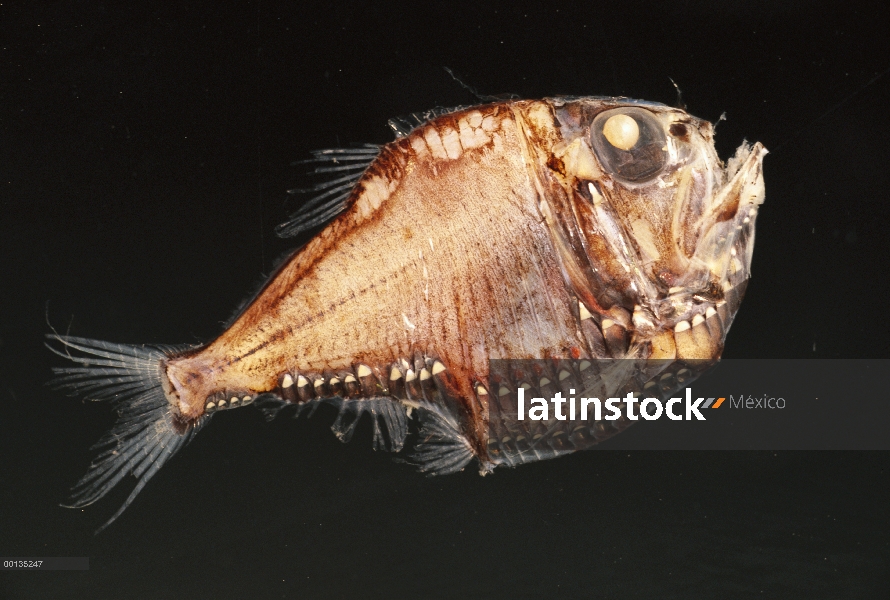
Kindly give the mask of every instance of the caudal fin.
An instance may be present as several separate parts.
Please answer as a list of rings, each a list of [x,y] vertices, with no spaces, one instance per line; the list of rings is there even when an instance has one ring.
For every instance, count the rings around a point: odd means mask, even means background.
[[[47,334],[49,341],[46,345],[52,352],[80,365],[52,369],[56,377],[50,385],[88,399],[112,402],[118,416],[115,424],[92,449],[99,451],[86,474],[73,489],[69,507],[79,508],[89,505],[103,497],[130,472],[137,478],[137,484],[125,502],[97,532],[111,524],[130,504],[151,478],[207,421],[208,416],[187,427],[176,421],[162,387],[162,361],[179,349],[170,347],[125,345],[77,337]],[[56,347],[50,342],[58,342],[62,347]]]

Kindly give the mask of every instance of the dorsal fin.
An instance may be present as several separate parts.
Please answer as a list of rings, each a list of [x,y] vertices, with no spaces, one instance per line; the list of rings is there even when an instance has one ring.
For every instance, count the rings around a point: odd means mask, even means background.
[[[380,151],[380,146],[367,144],[354,148],[332,148],[312,151],[312,158],[294,164],[310,163],[318,165],[310,174],[324,175],[332,178],[309,187],[288,190],[288,194],[316,194],[289,216],[288,220],[277,226],[275,230],[279,237],[293,237],[303,232],[325,224],[331,220],[346,208],[347,201],[355,186],[369,165],[373,163]]]
[[[424,111],[412,113],[404,116],[395,117],[388,120],[388,124],[395,134],[397,139],[403,138],[416,128],[443,115],[466,109],[471,107],[469,104],[449,108],[437,107]]]
[[[381,147],[373,144],[365,144],[355,148],[333,148],[312,151],[312,158],[293,164],[318,164],[309,174],[314,175],[322,175],[331,178],[306,188],[296,188],[288,191],[289,194],[316,194],[290,215],[288,220],[278,225],[275,230],[277,235],[282,238],[293,237],[301,233],[326,224],[344,210],[355,186],[367,169],[379,155]],[[463,105],[449,108],[437,107],[428,110],[390,119],[388,123],[398,139],[405,137],[416,128],[440,116],[471,107]]]

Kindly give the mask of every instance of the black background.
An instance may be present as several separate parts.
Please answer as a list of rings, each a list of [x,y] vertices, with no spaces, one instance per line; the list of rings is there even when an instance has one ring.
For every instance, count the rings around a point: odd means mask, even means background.
[[[0,573],[2,598],[368,597],[801,598],[880,598],[888,596],[888,454],[881,452],[658,452],[594,450],[481,478],[471,470],[445,478],[425,478],[371,450],[369,430],[342,446],[325,427],[333,414],[267,424],[252,410],[225,412],[155,478],[118,522],[96,538],[91,534],[129,492],[123,488],[83,512],[57,506],[91,460],[88,448],[112,422],[108,408],[65,397],[44,388],[55,360],[41,345],[49,326],[78,335],[123,342],[194,343],[208,340],[293,242],[277,240],[271,232],[290,207],[284,190],[298,183],[299,170],[289,164],[316,147],[390,140],[386,118],[428,108],[475,102],[442,68],[447,66],[483,94],[515,93],[527,99],[559,94],[622,95],[674,104],[676,80],[691,113],[719,123],[717,145],[724,158],[745,138],[766,144],[766,203],[758,218],[752,281],[723,356],[755,358],[889,358],[886,262],[888,164],[888,9],[881,3],[714,2],[412,3],[135,2],[2,2],[0,10],[0,556],[90,556],[89,572]]]

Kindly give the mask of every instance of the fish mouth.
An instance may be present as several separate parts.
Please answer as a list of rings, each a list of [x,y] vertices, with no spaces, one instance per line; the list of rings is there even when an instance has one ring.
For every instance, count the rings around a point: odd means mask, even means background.
[[[654,292],[651,279],[643,282],[644,275],[638,273],[635,287],[642,291],[637,296],[633,320],[638,337],[654,336],[660,331],[670,330],[681,332],[692,329],[718,316],[723,324],[721,338],[725,335],[743,296],[751,271],[756,217],[764,198],[764,188],[762,162],[768,151],[759,142],[752,145],[742,144],[723,172],[723,183],[689,228],[694,231],[696,238],[695,248],[684,274],[664,293]]]
[[[599,321],[606,319],[636,328],[640,337],[657,335],[660,331],[680,329],[711,316],[725,305],[727,293],[749,279],[754,237],[754,221],[764,197],[762,162],[767,150],[759,143],[743,143],[725,165],[720,161],[713,146],[711,126],[704,122],[696,127],[682,127],[688,139],[666,143],[668,163],[657,178],[628,183],[603,166],[599,156],[581,141],[561,150],[562,164],[577,177],[572,181],[554,176],[574,202],[563,206],[560,194],[554,194],[554,208],[543,215],[549,226],[567,284]]]

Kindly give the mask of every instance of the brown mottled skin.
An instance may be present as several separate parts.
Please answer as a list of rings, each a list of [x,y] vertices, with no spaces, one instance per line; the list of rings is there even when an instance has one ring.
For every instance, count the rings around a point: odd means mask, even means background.
[[[549,101],[497,103],[446,115],[386,146],[353,192],[348,208],[287,262],[227,331],[208,345],[167,361],[165,392],[179,418],[187,422],[202,416],[206,399],[214,394],[254,395],[277,390],[283,373],[369,366],[380,382],[387,383],[390,364],[417,351],[440,360],[447,369],[446,385],[464,407],[463,429],[480,458],[484,456],[488,409],[485,395],[477,403],[474,384],[487,379],[489,358],[597,357],[603,353],[582,335],[578,304],[581,299],[598,320],[609,315],[632,333],[627,275],[612,260],[591,261],[587,255],[610,251],[591,222],[583,179],[552,149],[569,142]],[[660,271],[668,272],[657,286],[662,296],[681,273],[670,242],[661,241]],[[475,141],[454,152],[454,137],[467,133],[467,122],[475,123]],[[663,224],[670,215],[637,207]],[[616,192],[609,200],[632,205],[629,195]],[[674,320],[646,337],[659,336]],[[719,356],[721,342],[707,352]],[[436,140],[452,140],[451,146],[437,145]]]

